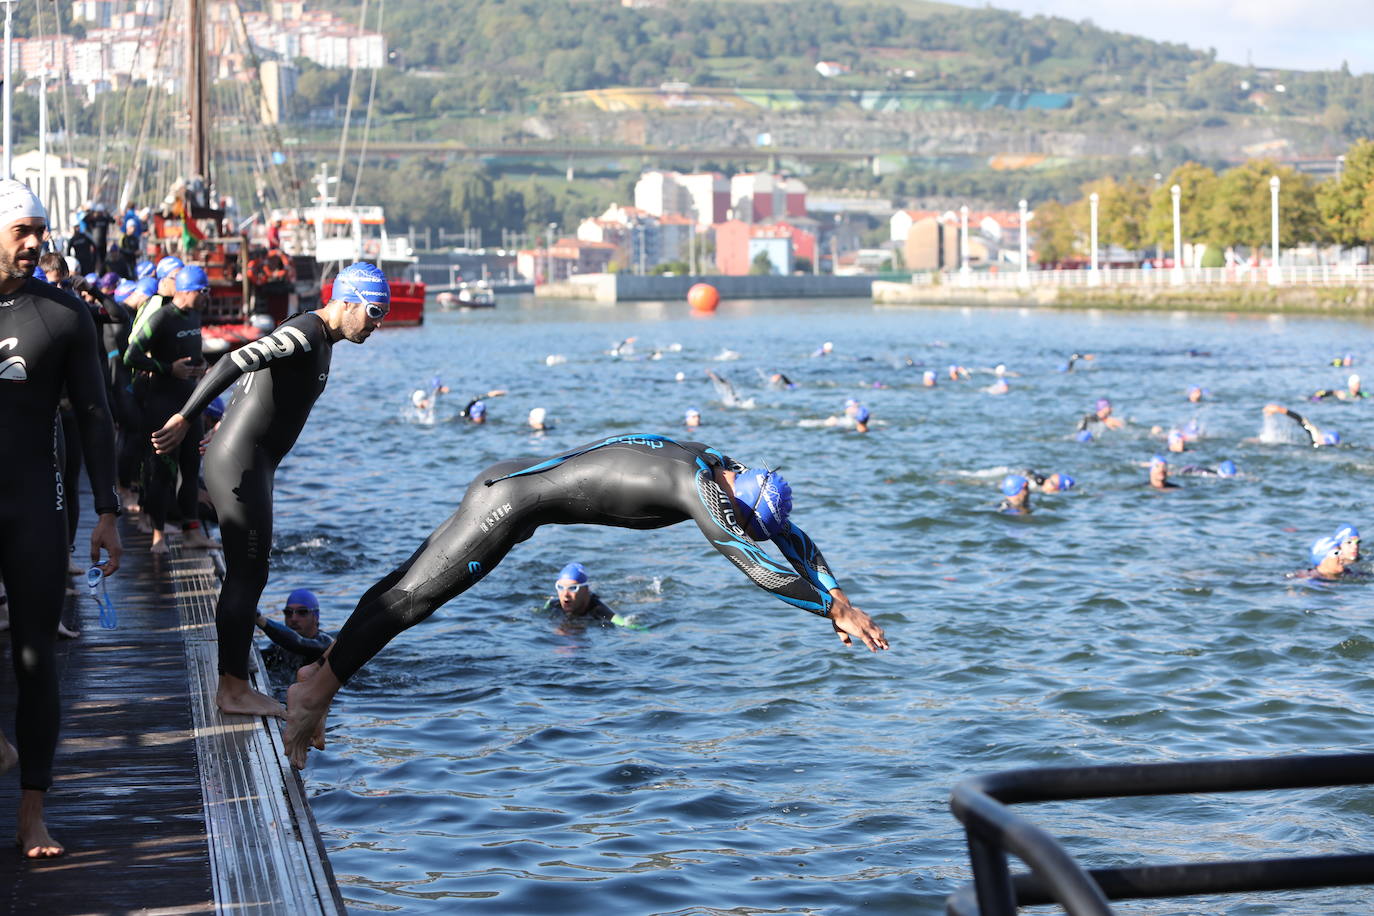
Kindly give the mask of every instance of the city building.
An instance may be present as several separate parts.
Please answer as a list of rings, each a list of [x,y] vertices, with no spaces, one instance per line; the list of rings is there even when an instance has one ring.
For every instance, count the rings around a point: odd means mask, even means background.
[[[787,224],[753,225],[738,219],[730,219],[713,227],[716,249],[716,266],[719,274],[729,276],[741,276],[750,274],[755,260],[761,253],[767,255],[774,274],[792,274],[795,264],[794,236],[803,235]],[[814,236],[810,236],[810,243],[814,253]]]

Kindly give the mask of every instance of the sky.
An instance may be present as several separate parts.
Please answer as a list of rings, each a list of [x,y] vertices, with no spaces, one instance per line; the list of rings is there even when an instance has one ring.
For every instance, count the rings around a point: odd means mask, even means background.
[[[1215,48],[1221,61],[1285,69],[1338,69],[1344,59],[1354,74],[1374,72],[1374,0],[1156,0],[1119,3],[1100,0],[991,0],[952,0],[960,5],[979,7],[987,5],[1028,15],[1043,14],[1078,20],[1089,19],[1102,28],[1186,45],[1200,49]]]

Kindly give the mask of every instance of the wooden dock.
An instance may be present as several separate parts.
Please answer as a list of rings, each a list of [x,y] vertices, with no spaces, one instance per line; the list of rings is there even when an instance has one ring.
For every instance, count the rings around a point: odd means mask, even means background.
[[[117,630],[101,629],[95,604],[84,590],[67,601],[78,610],[82,637],[58,644],[63,687],[63,723],[47,810],[50,830],[68,848],[66,857],[32,862],[0,849],[0,913],[76,916],[80,914],[344,914],[345,910],[299,777],[284,759],[277,720],[221,715],[211,700],[217,672],[213,607],[219,588],[218,554],[178,550],[159,560],[148,553],[149,538],[123,524],[125,555],[121,570],[106,583],[119,615]],[[0,781],[0,836],[12,835],[19,792],[15,770]],[[14,679],[8,657],[0,669],[0,723],[13,739]],[[84,557],[93,515],[87,503],[77,554]]]

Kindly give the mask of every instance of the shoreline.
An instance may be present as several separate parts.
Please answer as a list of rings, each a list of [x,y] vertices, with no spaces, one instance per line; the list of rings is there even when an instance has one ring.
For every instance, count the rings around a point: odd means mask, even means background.
[[[1374,288],[1363,285],[1326,286],[1194,285],[1141,288],[1104,286],[1095,288],[1063,287],[995,288],[982,287],[962,288],[942,285],[918,286],[907,283],[873,281],[873,302],[880,306],[909,306],[938,305],[1003,307],[1012,306],[1031,306],[1054,309],[1185,310],[1230,312],[1361,315],[1374,313]]]

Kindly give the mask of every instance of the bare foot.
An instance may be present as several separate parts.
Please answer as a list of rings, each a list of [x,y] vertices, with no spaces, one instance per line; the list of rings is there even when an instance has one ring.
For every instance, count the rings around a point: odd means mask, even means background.
[[[182,545],[186,548],[199,549],[217,549],[221,547],[220,543],[208,537],[198,526],[192,529],[184,529]]]
[[[321,750],[325,749],[324,732],[325,721],[330,704],[328,699],[320,700],[312,695],[311,684],[299,683],[288,688],[288,703],[287,722],[283,739],[286,754],[295,768],[301,770],[305,768],[308,752],[311,747]]]
[[[18,762],[18,755],[16,749],[4,738],[0,736],[0,774],[5,773]]]
[[[17,841],[21,854],[28,859],[53,858],[63,855],[65,851],[64,847],[50,836],[43,817],[44,792],[25,789],[22,793],[18,821]]]
[[[67,639],[76,639],[81,637],[81,631],[77,630],[73,630],[67,627],[63,623],[59,622],[57,630],[58,636]]]
[[[163,555],[169,553],[169,548],[167,544],[164,532],[160,529],[153,529],[150,550],[151,554]]]
[[[277,700],[255,690],[249,686],[248,682],[228,675],[220,675],[216,698],[217,705],[223,713],[286,718],[286,710]]]

